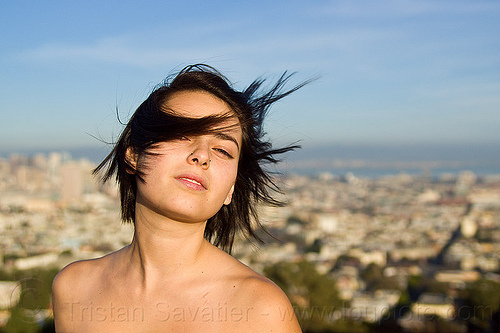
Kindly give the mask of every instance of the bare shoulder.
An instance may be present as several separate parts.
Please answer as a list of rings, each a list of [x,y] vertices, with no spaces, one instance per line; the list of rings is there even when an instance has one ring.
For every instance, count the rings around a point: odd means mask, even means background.
[[[89,281],[97,275],[102,270],[106,260],[106,257],[94,259],[77,261],[68,265],[59,272],[54,279],[52,286],[54,296],[63,295],[69,296],[79,291],[79,286],[87,285]]]
[[[252,328],[260,332],[301,332],[294,310],[287,296],[275,283],[259,274],[254,272],[255,275],[251,275],[244,279],[240,286],[240,290],[239,297],[241,302],[246,303],[247,308],[252,309],[250,318],[252,322]]]
[[[89,301],[90,295],[97,289],[106,266],[110,259],[109,255],[104,257],[95,259],[78,261],[68,265],[59,272],[54,279],[52,285],[52,295],[54,318],[57,331],[65,332],[76,331],[75,324],[73,320],[73,309],[76,304]]]
[[[235,305],[241,310],[242,318],[246,319],[249,325],[247,326],[249,332],[301,332],[294,310],[286,294],[274,282],[258,273],[236,259],[228,255],[227,261],[228,265],[229,287],[232,291],[230,304]],[[248,331],[241,327],[240,331]],[[235,310],[237,314],[239,310]]]

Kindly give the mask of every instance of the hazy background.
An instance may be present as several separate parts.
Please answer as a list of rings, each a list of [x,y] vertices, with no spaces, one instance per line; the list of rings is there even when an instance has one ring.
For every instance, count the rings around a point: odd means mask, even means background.
[[[396,160],[425,160],[439,158],[454,153],[449,159],[456,160],[467,155],[469,159],[498,161],[500,137],[500,2],[496,1],[286,1],[96,1],[63,2],[59,1],[0,1],[0,72],[0,154],[37,150],[106,148],[95,136],[111,142],[121,131],[115,109],[124,121],[164,77],[188,64],[203,62],[216,66],[242,89],[260,75],[274,79],[285,70],[297,71],[293,84],[319,74],[322,78],[292,95],[274,108],[266,127],[269,134],[279,143],[301,140],[304,150],[298,155],[307,158],[368,158],[370,154],[380,159],[390,156]]]
[[[348,331],[413,332],[420,324],[421,332],[496,331],[500,293],[500,1],[462,0],[232,1],[48,1],[0,0],[0,279],[3,283],[0,289],[0,332],[38,332],[43,321],[50,332],[50,285],[57,271],[71,261],[100,256],[130,243],[132,228],[120,224],[115,187],[98,185],[89,172],[111,147],[101,141],[113,141],[122,130],[116,111],[124,123],[159,81],[189,64],[203,62],[219,68],[241,90],[261,75],[275,81],[283,71],[297,72],[291,85],[321,74],[321,78],[276,104],[266,122],[266,131],[278,145],[299,141],[304,149],[288,155],[287,162],[278,167],[293,171],[279,181],[290,205],[282,208],[260,207],[262,221],[276,238],[270,239],[260,250],[239,241],[233,254],[279,284],[291,299],[304,332]],[[434,315],[434,303],[424,307],[428,294],[436,293],[448,310],[444,319]],[[27,157],[29,153],[59,151]]]

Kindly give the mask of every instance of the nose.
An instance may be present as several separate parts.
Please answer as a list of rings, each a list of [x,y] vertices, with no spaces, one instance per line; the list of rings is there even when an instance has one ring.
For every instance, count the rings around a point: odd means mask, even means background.
[[[210,152],[208,148],[209,147],[199,146],[197,148],[193,150],[188,157],[188,163],[198,165],[202,167],[204,169],[208,169],[210,166],[211,161],[210,156]]]

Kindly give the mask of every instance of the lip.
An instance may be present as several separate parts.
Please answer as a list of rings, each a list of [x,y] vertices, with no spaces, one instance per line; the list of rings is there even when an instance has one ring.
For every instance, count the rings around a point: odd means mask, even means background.
[[[197,190],[200,191],[207,190],[207,186],[206,182],[204,178],[195,174],[190,174],[186,173],[188,174],[182,174],[175,177],[175,179],[187,187],[191,189]]]

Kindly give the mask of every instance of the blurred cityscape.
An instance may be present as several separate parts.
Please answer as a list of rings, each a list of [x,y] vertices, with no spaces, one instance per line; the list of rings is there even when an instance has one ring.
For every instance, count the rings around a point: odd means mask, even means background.
[[[257,271],[269,277],[285,290],[293,304],[304,332],[499,332],[500,280],[500,175],[477,175],[469,170],[456,173],[413,175],[402,173],[388,176],[369,178],[349,173],[338,175],[326,172],[310,175],[289,173],[276,179],[283,191],[282,198],[289,203],[284,207],[261,207],[261,221],[271,236],[262,232],[265,244],[255,244],[242,239],[236,242],[233,255]],[[23,155],[13,154],[0,160],[0,332],[51,332],[50,284],[57,271],[72,261],[100,256],[128,244],[132,236],[132,226],[120,223],[119,203],[114,185],[99,185],[91,174],[95,164],[87,159],[72,159],[68,153],[53,152],[48,154]]]

